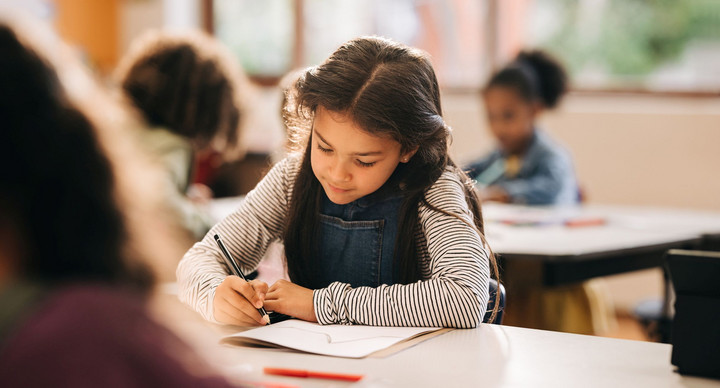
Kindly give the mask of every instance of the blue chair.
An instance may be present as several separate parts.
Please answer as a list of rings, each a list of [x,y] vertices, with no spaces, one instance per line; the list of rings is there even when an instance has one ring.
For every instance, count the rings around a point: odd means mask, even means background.
[[[489,284],[489,290],[490,296],[487,307],[487,310],[484,316],[483,323],[489,323],[502,324],[503,316],[504,308],[505,310],[506,292],[504,286],[493,279],[490,279]],[[490,323],[490,319],[492,315],[492,310],[495,304],[495,299],[498,295],[498,289],[499,291],[499,308],[496,316],[494,321]]]

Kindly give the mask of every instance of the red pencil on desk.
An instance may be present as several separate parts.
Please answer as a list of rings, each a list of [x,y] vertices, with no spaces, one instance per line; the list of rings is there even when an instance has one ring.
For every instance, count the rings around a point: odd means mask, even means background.
[[[606,220],[602,218],[578,218],[576,219],[570,219],[565,221],[565,226],[570,227],[600,226],[606,224]]]
[[[342,374],[325,372],[280,368],[271,368],[267,367],[263,369],[265,374],[306,378],[317,378],[350,381],[359,381],[365,376],[359,375]]]

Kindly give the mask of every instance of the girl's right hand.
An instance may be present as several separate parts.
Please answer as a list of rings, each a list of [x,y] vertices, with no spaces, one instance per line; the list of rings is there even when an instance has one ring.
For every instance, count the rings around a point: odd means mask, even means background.
[[[260,281],[254,280],[247,282],[237,276],[229,276],[217,287],[213,303],[214,318],[219,322],[241,326],[247,326],[266,325],[269,321],[269,317],[264,317],[259,313],[257,309],[263,306],[268,287],[266,283]]]

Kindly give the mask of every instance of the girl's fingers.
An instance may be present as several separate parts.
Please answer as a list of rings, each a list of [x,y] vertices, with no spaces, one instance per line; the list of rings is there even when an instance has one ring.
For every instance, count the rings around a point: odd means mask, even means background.
[[[235,324],[235,325],[244,326],[261,324],[264,325],[264,322],[258,322],[254,319],[248,316],[243,312],[234,308],[228,304],[225,308],[221,308],[219,312],[221,314],[215,318],[221,322]]]
[[[254,306],[258,308],[262,307],[262,301],[251,284],[236,276],[230,276],[226,279],[231,288],[244,297]]]
[[[279,290],[270,290],[265,296],[265,302],[267,302],[269,300],[275,300],[279,298],[280,297],[280,293]]]
[[[249,282],[253,288],[260,299],[264,299],[264,298],[267,293],[269,288],[267,284],[267,283],[257,280],[252,280]]]
[[[244,316],[243,320],[251,320],[263,325],[266,324],[262,317],[256,308],[254,307],[246,300],[240,295],[233,294],[228,297],[223,299],[229,310],[237,313],[232,314],[235,316]]]
[[[281,308],[279,300],[273,300],[267,299],[265,305],[266,310],[278,312],[280,312],[277,310]]]

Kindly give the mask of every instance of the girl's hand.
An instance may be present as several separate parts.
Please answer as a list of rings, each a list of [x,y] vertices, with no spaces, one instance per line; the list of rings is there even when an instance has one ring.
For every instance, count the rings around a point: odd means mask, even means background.
[[[491,201],[505,203],[510,203],[510,198],[507,192],[501,188],[497,186],[490,186],[480,190],[480,194],[481,200],[486,201]]]
[[[269,321],[269,317],[262,317],[257,308],[262,307],[268,290],[268,285],[263,282],[255,280],[247,282],[237,276],[228,276],[217,288],[213,302],[214,317],[218,322],[242,326],[247,326],[266,325]]]
[[[313,322],[317,322],[315,315],[313,300],[313,290],[299,286],[286,280],[279,280],[271,286],[265,297],[265,305],[266,309],[307,321]]]
[[[198,205],[206,205],[212,200],[213,196],[213,191],[207,185],[199,183],[192,183],[189,187],[186,194],[190,201]]]

